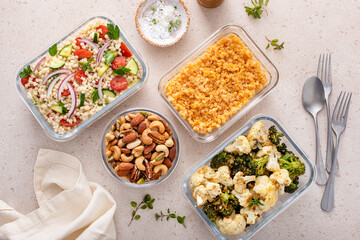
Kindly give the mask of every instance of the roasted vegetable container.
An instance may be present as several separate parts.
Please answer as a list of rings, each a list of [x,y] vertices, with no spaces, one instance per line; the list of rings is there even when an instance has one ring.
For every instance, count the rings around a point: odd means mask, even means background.
[[[158,86],[158,90],[162,98],[163,98],[170,109],[172,111],[194,139],[201,142],[209,142],[214,140],[233,124],[240,119],[252,108],[257,104],[268,94],[274,89],[278,82],[279,74],[277,69],[275,66],[258,46],[246,31],[242,27],[234,25],[226,25],[218,30],[206,40],[197,48],[167,72],[161,79]],[[237,113],[228,118],[226,122],[211,132],[206,134],[201,134],[193,130],[192,126],[187,121],[181,117],[179,113],[168,99],[166,95],[166,86],[182,68],[186,66],[188,63],[193,61],[203,54],[207,49],[223,37],[235,34],[249,49],[253,54],[255,59],[259,61],[266,72],[267,81],[261,90],[260,90],[251,98],[249,102],[242,107]]]
[[[269,117],[261,116],[252,119],[238,131],[218,146],[217,148],[201,161],[194,166],[187,174],[183,183],[183,188],[186,198],[193,208],[201,217],[214,235],[220,239],[239,240],[249,239],[252,236],[264,226],[272,220],[282,211],[301,196],[309,187],[312,183],[314,179],[314,171],[313,166],[306,155],[289,135],[287,131],[275,120]],[[247,227],[246,230],[236,235],[222,235],[218,229],[215,223],[210,221],[210,220],[198,205],[192,196],[193,192],[190,179],[193,174],[200,168],[205,165],[209,166],[212,158],[235,140],[238,136],[247,134],[253,124],[260,120],[264,122],[266,130],[273,125],[277,128],[279,132],[283,133],[282,142],[286,144],[289,150],[293,152],[296,156],[300,157],[301,161],[305,164],[305,174],[301,176],[300,175],[298,189],[292,194],[285,193],[285,194],[279,196],[278,200],[274,206],[262,214],[262,218],[255,223]]]
[[[97,120],[103,116],[112,109],[117,106],[139,90],[145,83],[148,77],[148,68],[147,64],[131,43],[122,29],[120,27],[120,37],[128,47],[139,64],[139,69],[142,73],[141,78],[136,84],[92,116],[83,122],[82,122],[74,129],[70,132],[65,134],[59,134],[55,132],[53,126],[47,122],[38,109],[27,96],[26,91],[24,87],[21,82],[20,73],[23,68],[34,63],[39,61],[40,58],[47,54],[49,48],[53,43],[25,65],[21,69],[16,76],[16,87],[21,98],[32,113],[40,124],[41,126],[49,137],[57,141],[65,141],[69,140],[73,138],[77,135],[84,129],[89,126]],[[56,43],[60,43],[64,41],[68,38],[72,36],[82,28],[91,22],[97,19],[101,19],[106,21],[111,24],[115,25],[116,23],[107,17],[101,16],[95,16],[85,21],[76,27],[68,34],[58,41]]]

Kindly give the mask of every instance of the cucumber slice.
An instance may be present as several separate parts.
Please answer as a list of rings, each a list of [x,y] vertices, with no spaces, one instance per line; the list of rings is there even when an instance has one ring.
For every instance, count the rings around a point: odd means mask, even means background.
[[[98,43],[99,36],[98,33],[95,32],[94,34],[93,41],[94,43]]]
[[[82,92],[80,95],[80,102],[79,107],[80,107],[84,106],[85,96],[84,92],[83,94]]]
[[[50,66],[51,69],[58,69],[64,66],[65,65],[65,61],[61,60],[57,58],[54,58],[51,63]]]
[[[112,91],[107,89],[103,89],[102,92],[103,94],[109,96],[110,97],[114,97],[112,98],[116,97],[116,94]]]
[[[59,55],[63,57],[69,57],[71,55],[72,51],[72,46],[73,45],[69,44],[67,45],[60,50]]]
[[[128,88],[131,88],[137,84],[141,79],[139,78],[133,81],[128,84]]]
[[[51,109],[61,114],[63,113],[63,107],[58,105],[53,105],[52,104]]]
[[[98,76],[100,77],[108,70],[109,66],[107,65],[105,65],[99,69],[98,72]]]
[[[138,65],[134,59],[133,57],[128,63],[125,67],[130,69],[130,73],[133,73],[131,74],[136,75],[138,72]]]

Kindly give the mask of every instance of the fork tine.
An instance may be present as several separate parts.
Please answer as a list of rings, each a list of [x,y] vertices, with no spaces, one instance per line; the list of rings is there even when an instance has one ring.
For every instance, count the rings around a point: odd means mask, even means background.
[[[325,67],[324,77],[323,82],[327,82],[328,80],[328,54],[326,54]]]
[[[332,83],[332,79],[331,64],[331,52],[329,55],[329,66],[328,77],[327,81],[328,79],[328,82]]]
[[[337,116],[336,118],[338,112],[340,100],[342,96],[343,92],[342,90],[337,100],[335,107],[333,111],[333,117],[332,115],[333,121],[338,119],[337,118]]]
[[[346,125],[348,117],[350,103],[352,95],[352,93],[350,93],[350,95],[346,109],[344,122],[345,122]]]
[[[344,115],[347,103],[350,93],[346,93],[345,101],[344,102],[341,106],[341,112],[339,117],[339,121],[344,121]]]
[[[336,121],[340,121],[341,113],[341,111],[343,104],[344,99],[346,95],[346,90],[343,94],[340,102],[339,105],[336,117]]]
[[[320,54],[318,63],[317,76],[321,81],[321,78],[320,73],[321,75],[320,70],[322,73],[321,62],[322,58],[322,54]]]

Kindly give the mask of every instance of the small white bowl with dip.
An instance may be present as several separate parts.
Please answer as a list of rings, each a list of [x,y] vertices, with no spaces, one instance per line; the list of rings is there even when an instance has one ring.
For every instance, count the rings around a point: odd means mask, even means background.
[[[187,32],[190,21],[188,10],[182,0],[146,0],[141,2],[137,10],[135,18],[137,29],[142,38],[154,46],[163,47],[171,46],[180,41]]]

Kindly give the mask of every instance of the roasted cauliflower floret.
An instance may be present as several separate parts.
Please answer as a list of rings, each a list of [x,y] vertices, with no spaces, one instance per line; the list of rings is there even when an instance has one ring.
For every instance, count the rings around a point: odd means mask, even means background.
[[[246,188],[247,183],[252,182],[250,181],[255,181],[256,177],[257,176],[243,176],[243,172],[240,172],[236,173],[233,179],[233,182],[235,191],[236,191],[241,194]]]
[[[230,174],[230,170],[228,166],[223,166],[219,168],[218,167],[217,174],[218,182],[226,186],[232,186],[233,184],[232,178],[231,178]]]
[[[239,201],[239,205],[244,206],[242,207],[246,207],[250,205],[249,200],[251,200],[253,196],[249,189],[245,189],[241,194],[237,192],[234,190],[233,189],[232,193]]]
[[[216,182],[217,180],[217,175],[215,172],[211,167],[207,166],[203,166],[194,173],[191,177],[191,185],[192,189],[200,185],[206,184],[206,182]]]
[[[201,206],[206,203],[209,197],[208,194],[206,187],[204,185],[200,185],[194,189],[193,197],[196,201],[198,206]]]
[[[254,123],[251,128],[247,136],[247,138],[249,142],[251,148],[254,148],[258,141],[260,144],[264,144],[269,142],[268,136],[268,132],[264,129],[264,123],[261,121],[257,121],[259,122]]]
[[[208,182],[206,185],[207,193],[208,191],[209,201],[211,201],[217,196],[220,194],[221,194],[221,188],[219,184],[217,183]]]
[[[270,205],[270,207],[274,205],[276,203],[278,195],[278,190],[276,185],[266,176],[260,176],[256,178],[255,183],[253,190],[255,193],[259,194],[262,199],[265,199],[265,202]]]
[[[235,141],[226,147],[225,148],[224,150],[227,152],[232,153],[237,153],[240,155],[247,154],[251,152],[251,148],[250,144],[248,140],[245,136],[241,135],[238,137],[237,137]]]
[[[256,156],[258,157],[269,156],[269,159],[266,165],[266,167],[268,170],[273,172],[278,171],[280,170],[280,166],[278,162],[278,160],[281,156],[281,153],[278,152],[275,146],[265,146],[257,152]]]
[[[233,214],[227,217],[221,218],[217,218],[216,223],[221,233],[225,235],[235,235],[240,233],[245,229],[246,225],[246,221],[244,217],[242,215],[233,213]]]
[[[290,177],[289,176],[289,172],[285,169],[279,169],[281,170],[274,172],[271,176],[270,174],[270,179],[274,181],[278,186],[279,190],[279,192],[281,195],[284,194],[285,186],[289,186],[290,185],[292,181]]]
[[[250,207],[245,207],[240,210],[240,214],[246,219],[246,223],[249,224],[253,224],[257,221],[256,220],[260,218],[263,211],[260,208],[256,207],[248,208]]]

